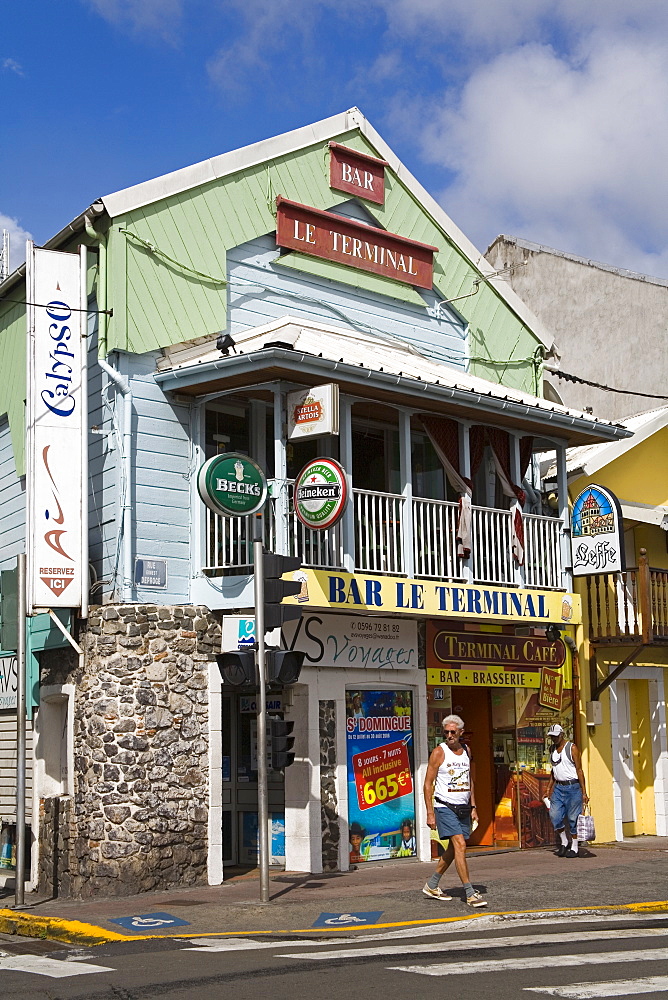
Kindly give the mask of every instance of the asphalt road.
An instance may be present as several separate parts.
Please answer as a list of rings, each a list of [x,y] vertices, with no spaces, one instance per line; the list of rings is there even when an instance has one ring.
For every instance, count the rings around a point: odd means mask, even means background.
[[[521,918],[500,920],[491,916],[460,924],[362,932],[343,936],[281,940],[261,938],[175,938],[108,945],[86,949],[12,938],[0,938],[0,991],[13,1000],[218,1000],[227,996],[239,1000],[296,1000],[303,997],[324,997],[331,1000],[456,997],[460,1000],[522,1000],[550,996],[578,998],[623,997],[668,998],[668,914],[638,917],[617,914],[597,917]]]

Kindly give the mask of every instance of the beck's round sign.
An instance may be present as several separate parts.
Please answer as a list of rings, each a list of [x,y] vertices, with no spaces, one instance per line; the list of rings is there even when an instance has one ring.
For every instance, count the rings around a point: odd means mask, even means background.
[[[320,458],[311,461],[302,469],[295,482],[294,493],[294,508],[298,518],[307,527],[313,529],[325,529],[334,525],[343,514],[348,498],[347,481],[345,471],[337,462],[329,458]]]
[[[251,515],[263,508],[267,495],[267,485],[266,478],[261,468],[248,456],[238,453],[229,452],[217,455],[205,462],[199,471],[197,483],[199,495],[205,504],[214,512],[229,517]]]

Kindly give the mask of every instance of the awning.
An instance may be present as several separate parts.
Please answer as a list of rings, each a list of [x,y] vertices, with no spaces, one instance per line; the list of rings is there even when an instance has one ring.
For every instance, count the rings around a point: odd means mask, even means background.
[[[668,532],[668,507],[662,505],[654,506],[622,500],[619,501],[624,519],[658,526]]]

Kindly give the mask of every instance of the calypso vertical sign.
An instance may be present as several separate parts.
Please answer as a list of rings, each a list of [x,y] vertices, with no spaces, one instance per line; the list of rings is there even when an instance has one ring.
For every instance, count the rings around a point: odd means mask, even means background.
[[[83,410],[85,341],[82,284],[82,257],[76,254],[40,249],[29,243],[27,259],[28,319],[27,340],[27,492],[28,608],[81,607],[87,570],[82,525],[82,507],[84,488]]]

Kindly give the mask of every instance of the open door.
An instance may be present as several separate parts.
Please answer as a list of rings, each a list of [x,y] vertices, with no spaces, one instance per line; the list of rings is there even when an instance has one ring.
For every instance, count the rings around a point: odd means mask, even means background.
[[[474,766],[475,795],[479,822],[479,826],[468,841],[468,846],[494,846],[494,801],[495,781],[492,744],[490,739],[491,727],[491,710],[488,690],[470,687],[452,687],[452,712],[460,716],[465,722],[464,741],[470,750]]]

